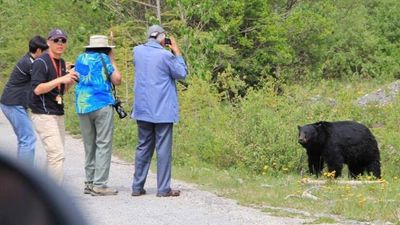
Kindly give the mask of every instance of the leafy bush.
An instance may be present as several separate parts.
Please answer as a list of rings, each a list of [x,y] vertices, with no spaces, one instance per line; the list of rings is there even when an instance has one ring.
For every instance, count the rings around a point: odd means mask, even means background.
[[[297,143],[297,126],[320,121],[354,120],[362,123],[371,128],[377,139],[381,149],[382,165],[384,173],[391,176],[395,175],[398,168],[400,157],[396,153],[400,146],[394,137],[399,134],[397,130],[398,107],[396,103],[385,107],[371,106],[367,108],[362,108],[355,105],[356,99],[369,91],[374,90],[367,86],[368,82],[360,84],[356,81],[347,84],[335,81],[327,81],[320,83],[315,87],[311,84],[283,86],[284,93],[278,96],[274,91],[273,84],[268,82],[262,90],[250,90],[245,98],[241,99],[234,105],[220,102],[221,96],[205,82],[200,79],[193,79],[191,85],[187,90],[182,91],[180,98],[181,102],[181,121],[176,127],[175,162],[182,165],[200,165],[204,163],[211,164],[219,168],[240,168],[255,174],[264,174],[277,175],[283,173],[296,173],[307,170],[305,150]],[[374,87],[379,83],[374,83]]]

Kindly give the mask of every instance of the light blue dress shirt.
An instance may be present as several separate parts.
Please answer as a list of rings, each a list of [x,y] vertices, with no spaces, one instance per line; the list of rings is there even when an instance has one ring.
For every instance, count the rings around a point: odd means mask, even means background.
[[[142,45],[136,46],[133,51],[135,71],[134,96],[134,108],[131,117],[134,119],[154,123],[174,123],[179,121],[179,109],[176,85],[175,81],[178,79],[184,79],[187,74],[187,68],[184,60],[182,56],[176,56],[169,51],[165,50],[162,46],[153,39],[149,39],[147,43]]]

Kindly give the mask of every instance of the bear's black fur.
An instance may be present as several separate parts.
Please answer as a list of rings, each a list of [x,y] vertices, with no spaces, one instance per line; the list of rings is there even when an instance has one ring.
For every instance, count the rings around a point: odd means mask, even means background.
[[[324,163],[327,164],[329,173],[335,171],[335,177],[341,176],[343,164],[347,164],[351,178],[355,178],[366,171],[377,178],[381,178],[380,159],[380,155],[376,139],[367,127],[359,123],[351,121],[328,122],[322,121],[316,123],[298,126],[299,134],[299,138],[298,142],[307,150],[309,171],[318,177],[322,171]]]

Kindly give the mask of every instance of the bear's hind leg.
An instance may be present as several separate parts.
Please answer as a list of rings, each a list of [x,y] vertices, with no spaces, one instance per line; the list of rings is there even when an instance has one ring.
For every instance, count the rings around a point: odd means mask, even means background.
[[[381,178],[381,174],[380,161],[378,160],[376,160],[372,162],[367,166],[366,170],[367,168],[368,175],[369,175],[373,174],[372,175],[379,179]]]
[[[358,176],[363,174],[364,170],[364,168],[360,168],[356,166],[349,166],[351,165],[348,166],[349,170],[349,177],[353,178],[351,179],[356,179],[357,177]]]

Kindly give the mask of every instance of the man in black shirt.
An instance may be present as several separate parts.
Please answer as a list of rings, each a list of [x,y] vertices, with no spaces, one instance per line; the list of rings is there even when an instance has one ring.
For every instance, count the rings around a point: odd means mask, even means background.
[[[33,61],[44,53],[44,52],[48,47],[45,39],[40,36],[34,36],[29,42],[29,52],[24,55],[15,66],[3,91],[0,102],[0,106],[7,119],[9,120],[17,137],[18,143],[18,149],[17,154],[19,158],[32,165],[34,162],[34,158],[36,139],[32,124],[27,110],[29,98],[31,91],[31,69]]]
[[[63,95],[68,88],[78,80],[78,76],[76,72],[71,70],[67,73],[64,60],[61,57],[65,50],[67,45],[67,36],[61,29],[54,29],[49,32],[47,43],[49,47],[49,51],[40,57],[33,63],[32,72],[32,81],[31,83],[33,91],[32,100],[30,105],[32,112],[32,120],[47,153],[47,163],[49,172],[60,185],[63,179],[64,147],[65,132]]]

